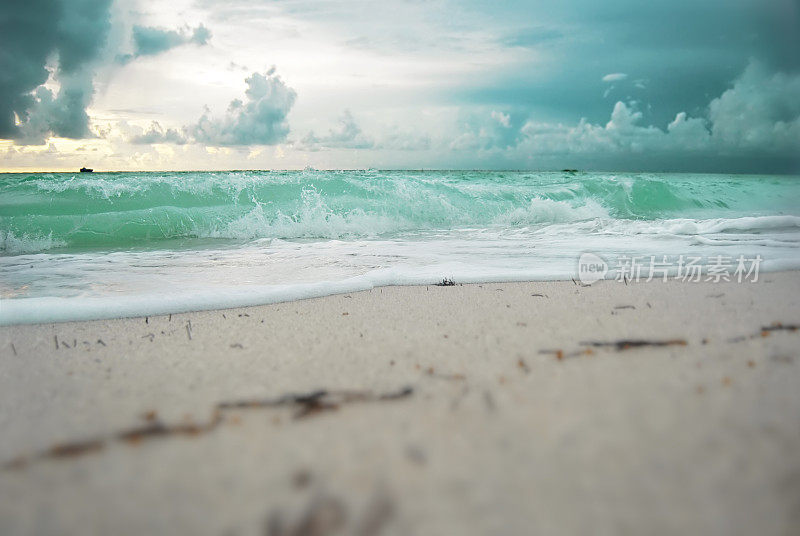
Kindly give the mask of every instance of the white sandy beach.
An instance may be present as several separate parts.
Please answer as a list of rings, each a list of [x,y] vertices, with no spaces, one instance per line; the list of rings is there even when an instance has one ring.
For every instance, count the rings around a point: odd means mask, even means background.
[[[0,336],[0,534],[229,534],[312,535],[335,534],[796,534],[800,532],[800,330],[785,329],[800,324],[800,272],[762,273],[758,283],[602,282],[586,288],[568,281],[429,287],[390,287],[352,294],[248,308],[118,320],[2,327]],[[590,346],[581,343],[623,340],[671,343],[662,347]]]

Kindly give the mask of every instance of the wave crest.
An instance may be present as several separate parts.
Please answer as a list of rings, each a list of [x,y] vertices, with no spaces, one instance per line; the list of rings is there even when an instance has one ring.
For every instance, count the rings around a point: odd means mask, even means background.
[[[800,182],[791,177],[766,180],[708,176],[682,176],[482,172],[448,172],[310,171],[296,172],[247,172],[8,175],[0,178],[0,228],[3,232],[3,253],[10,254],[45,250],[60,246],[124,248],[169,239],[216,238],[247,240],[263,238],[310,239],[367,238],[400,233],[501,226],[512,229],[597,221],[601,229],[617,222],[632,235],[648,226],[658,233],[687,234],[710,234],[737,230],[746,232],[799,226],[794,200],[800,197]],[[638,227],[630,222],[647,223]]]

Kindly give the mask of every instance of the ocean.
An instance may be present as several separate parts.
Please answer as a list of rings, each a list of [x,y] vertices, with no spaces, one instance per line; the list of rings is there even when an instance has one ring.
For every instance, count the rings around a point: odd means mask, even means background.
[[[647,266],[654,258],[673,275],[681,275],[679,266],[690,257],[708,278],[723,261],[733,278],[737,261],[747,260],[750,273],[800,268],[800,177],[646,173],[449,171],[302,171],[67,173],[0,173],[0,324],[59,321],[149,315],[260,304],[362,290],[384,285],[518,281],[580,278],[579,258],[588,252],[608,265],[601,278],[618,278],[632,258]]]

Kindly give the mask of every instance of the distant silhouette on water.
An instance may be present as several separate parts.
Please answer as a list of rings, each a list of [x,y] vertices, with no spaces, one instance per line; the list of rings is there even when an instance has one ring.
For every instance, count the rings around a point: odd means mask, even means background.
[[[88,172],[93,172],[93,169],[84,167],[80,168],[80,170],[81,173]]]

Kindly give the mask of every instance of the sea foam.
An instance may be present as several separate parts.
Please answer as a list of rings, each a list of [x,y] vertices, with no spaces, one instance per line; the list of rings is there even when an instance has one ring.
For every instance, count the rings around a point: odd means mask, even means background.
[[[461,282],[568,279],[576,276],[580,254],[591,252],[610,263],[610,278],[621,256],[677,260],[681,256],[762,258],[761,270],[800,268],[800,180],[796,177],[752,177],[709,175],[636,175],[573,173],[317,171],[299,172],[258,172],[71,174],[5,174],[0,179],[0,323],[54,321],[144,315],[275,302],[398,284],[429,284],[448,278]]]

